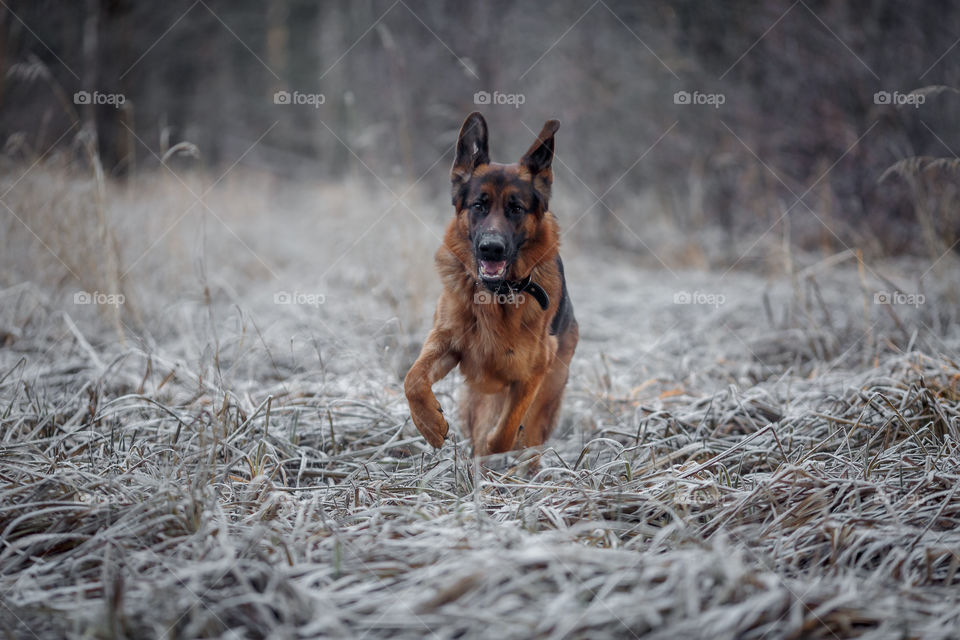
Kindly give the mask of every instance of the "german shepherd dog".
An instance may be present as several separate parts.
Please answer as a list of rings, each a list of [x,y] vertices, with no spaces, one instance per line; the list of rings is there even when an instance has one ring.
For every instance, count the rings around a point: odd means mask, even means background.
[[[571,359],[578,341],[578,328],[567,291],[562,263],[558,253],[559,235],[557,220],[549,210],[557,119],[547,121],[536,140],[517,164],[500,164],[489,161],[487,122],[476,111],[467,117],[460,131],[452,173],[452,201],[457,213],[446,228],[444,240],[434,259],[444,287],[435,309],[433,326],[419,356],[405,378],[405,392],[414,424],[431,446],[441,447],[449,428],[431,386],[459,365],[466,382],[460,413],[465,435],[472,439],[475,456],[541,445],[555,427]]]

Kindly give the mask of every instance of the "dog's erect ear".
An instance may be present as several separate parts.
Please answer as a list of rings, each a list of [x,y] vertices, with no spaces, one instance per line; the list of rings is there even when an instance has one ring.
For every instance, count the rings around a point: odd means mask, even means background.
[[[536,140],[521,159],[521,164],[527,167],[534,175],[551,169],[555,145],[554,140],[554,136],[560,125],[559,120],[548,120],[544,125]]]
[[[535,141],[521,159],[520,164],[527,168],[533,176],[534,187],[538,194],[543,199],[544,209],[548,206],[553,176],[552,171],[552,163],[555,146],[554,136],[560,125],[558,120],[553,119],[547,121]]]
[[[470,178],[475,169],[480,166],[489,163],[488,132],[486,121],[479,112],[473,112],[465,120],[461,128],[457,144],[456,155],[451,174],[453,202],[456,207],[461,188]]]

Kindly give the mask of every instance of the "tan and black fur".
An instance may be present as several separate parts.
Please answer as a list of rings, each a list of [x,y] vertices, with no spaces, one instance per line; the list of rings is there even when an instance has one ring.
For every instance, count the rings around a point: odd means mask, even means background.
[[[460,132],[451,176],[456,214],[447,227],[444,240],[434,259],[444,287],[436,308],[433,325],[420,354],[404,381],[413,423],[432,446],[441,447],[449,428],[431,386],[458,365],[466,382],[460,413],[465,434],[472,439],[476,456],[543,444],[555,426],[570,362],[578,340],[578,329],[566,287],[560,254],[558,224],[549,209],[556,120],[549,120],[519,163],[499,164],[489,160],[487,123],[476,111],[467,117]],[[533,283],[529,290],[517,290],[526,282]]]

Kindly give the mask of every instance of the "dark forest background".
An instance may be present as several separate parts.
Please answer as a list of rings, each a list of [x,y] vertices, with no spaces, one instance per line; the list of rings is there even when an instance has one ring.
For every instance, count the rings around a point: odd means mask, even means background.
[[[852,244],[870,251],[937,254],[955,241],[960,224],[953,150],[959,149],[960,6],[955,3],[865,0],[735,1],[455,2],[405,0],[308,1],[304,0],[171,0],[163,3],[132,0],[7,0],[0,4],[0,135],[6,167],[55,154],[78,154],[72,137],[85,125],[93,132],[105,171],[119,180],[157,167],[160,158],[181,141],[195,145],[196,155],[176,160],[201,169],[227,168],[235,162],[291,180],[337,181],[351,175],[403,184],[418,180],[443,197],[455,133],[467,112],[480,108],[490,120],[495,158],[514,160],[546,117],[560,118],[558,181],[591,205],[607,243],[640,249],[610,218],[615,215],[637,227],[660,216],[684,228],[718,227],[732,238],[763,231],[787,213],[796,243],[833,251]],[[72,96],[79,91],[124,95],[124,105],[76,105]],[[474,94],[481,91],[523,95],[523,104],[475,105]],[[677,91],[724,95],[720,106],[675,104]],[[277,91],[324,95],[321,105],[277,105]],[[914,92],[912,105],[878,104],[877,92]]]

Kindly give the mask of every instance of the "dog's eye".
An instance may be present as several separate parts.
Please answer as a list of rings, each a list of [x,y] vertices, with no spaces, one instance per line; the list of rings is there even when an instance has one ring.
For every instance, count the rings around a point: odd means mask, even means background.
[[[527,211],[524,207],[520,205],[512,205],[510,208],[510,212],[512,215],[519,216],[523,215]]]
[[[477,213],[480,214],[484,213],[486,208],[484,203],[480,202],[475,202],[472,206],[473,210]]]

